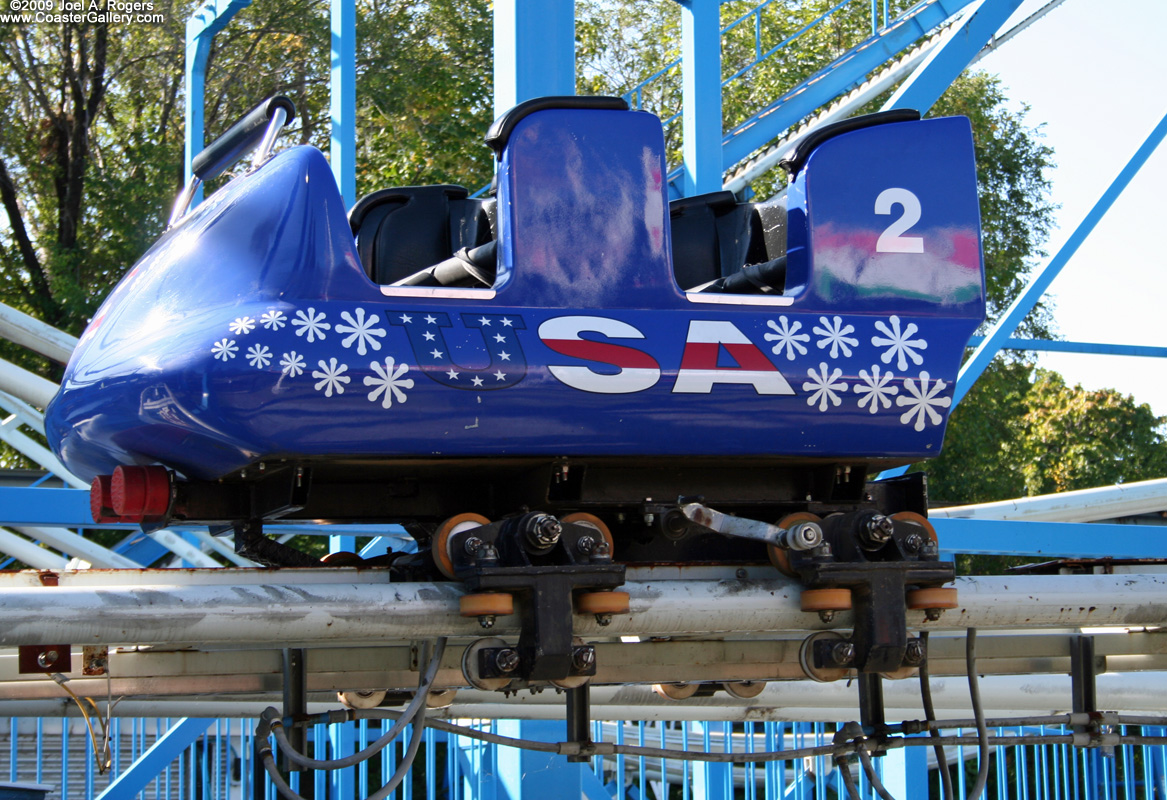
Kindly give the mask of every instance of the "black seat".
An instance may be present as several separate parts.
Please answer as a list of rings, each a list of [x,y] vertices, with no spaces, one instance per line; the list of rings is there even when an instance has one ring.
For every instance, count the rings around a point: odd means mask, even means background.
[[[448,259],[463,248],[474,249],[493,240],[493,200],[470,199],[465,187],[450,185],[384,188],[369,194],[355,204],[349,214],[349,223],[356,240],[359,255],[366,272],[374,282],[384,285],[396,283],[418,272]]]
[[[674,272],[678,285],[684,290],[692,290],[716,280],[736,274],[745,266],[769,260],[763,223],[752,203],[738,203],[730,191],[722,191],[671,201],[670,218]]]

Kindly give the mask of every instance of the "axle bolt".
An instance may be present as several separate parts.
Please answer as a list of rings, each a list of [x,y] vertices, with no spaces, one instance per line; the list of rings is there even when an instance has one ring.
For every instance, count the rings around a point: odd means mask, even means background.
[[[534,547],[542,551],[548,550],[558,543],[562,532],[562,526],[556,518],[547,514],[532,515],[526,524],[528,542]]]
[[[606,626],[610,625],[612,618],[612,614],[608,613],[604,613],[600,614],[596,614],[595,617],[596,622],[601,626]]]
[[[923,546],[924,542],[923,538],[918,534],[912,533],[904,541],[904,547],[906,551],[913,554],[919,552]]]
[[[500,672],[507,673],[513,672],[519,666],[520,658],[518,653],[514,649],[506,648],[498,651],[495,656],[495,666]]]
[[[925,610],[925,615],[928,620],[933,621],[938,621],[941,617],[943,613],[943,609],[937,608],[930,608]]]
[[[838,642],[832,649],[832,656],[837,665],[844,666],[848,665],[855,659],[855,648],[853,644],[849,642]]]
[[[574,668],[579,671],[586,671],[595,665],[595,651],[593,647],[589,646],[575,648],[572,655],[572,663]]]
[[[891,518],[881,515],[874,515],[860,533],[860,539],[865,548],[873,550],[881,548],[891,539],[894,528],[894,523]]]
[[[818,613],[821,621],[824,623],[828,623],[832,622],[835,616],[835,611],[831,610],[820,610]]]
[[[481,627],[485,629],[493,628],[496,620],[496,615],[478,615],[478,621]]]
[[[924,661],[925,653],[923,645],[918,638],[907,641],[904,659],[905,663],[913,666],[921,664]]]
[[[591,536],[586,535],[579,538],[576,544],[578,551],[582,554],[587,555],[592,553],[596,548],[596,540]]]
[[[468,555],[473,556],[479,552],[484,543],[480,538],[471,536],[464,541],[464,550]]]

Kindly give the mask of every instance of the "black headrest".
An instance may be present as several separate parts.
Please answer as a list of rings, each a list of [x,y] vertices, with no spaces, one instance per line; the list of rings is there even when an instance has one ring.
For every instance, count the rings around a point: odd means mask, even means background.
[[[869,127],[885,124],[915,121],[920,120],[920,111],[913,109],[894,109],[847,119],[815,129],[796,144],[779,163],[789,174],[790,180],[794,179],[814,150],[826,141],[842,134]]]
[[[486,144],[498,154],[504,149],[511,133],[517,124],[528,115],[538,111],[555,109],[630,110],[627,102],[621,97],[591,96],[550,96],[531,99],[518,104],[505,112],[494,121],[485,137]]]

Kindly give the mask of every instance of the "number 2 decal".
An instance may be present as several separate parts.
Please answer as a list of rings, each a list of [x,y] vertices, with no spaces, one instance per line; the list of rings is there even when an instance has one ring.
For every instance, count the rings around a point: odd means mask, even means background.
[[[899,253],[924,253],[923,238],[920,236],[908,236],[902,235],[919,221],[921,216],[921,204],[917,196],[907,189],[893,187],[882,191],[876,199],[874,210],[877,215],[889,215],[893,213],[893,206],[899,204],[903,210],[903,214],[883,231],[876,243],[876,252]]]

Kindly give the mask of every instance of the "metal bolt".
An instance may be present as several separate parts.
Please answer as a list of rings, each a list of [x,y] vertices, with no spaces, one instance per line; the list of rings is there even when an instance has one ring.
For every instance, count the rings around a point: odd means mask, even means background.
[[[931,621],[938,621],[941,617],[943,613],[943,609],[935,608],[925,610],[926,618]]]
[[[904,547],[907,552],[912,553],[917,553],[922,547],[924,543],[924,539],[919,534],[913,533],[908,536],[904,541]]]
[[[913,665],[919,665],[924,661],[925,653],[923,645],[918,638],[907,641],[904,660],[906,664]]]
[[[590,669],[595,663],[595,652],[593,647],[588,646],[574,648],[572,656],[572,663],[574,668],[579,671],[584,671]]]
[[[38,665],[43,668],[48,668],[57,662],[59,658],[59,654],[57,650],[47,650],[38,654],[37,659]]]
[[[473,556],[479,552],[484,543],[480,538],[471,536],[467,538],[464,543],[464,551],[469,555]]]
[[[832,647],[832,656],[837,665],[848,665],[855,659],[855,648],[853,644],[849,642],[839,642]]]
[[[825,623],[830,623],[834,619],[835,615],[835,610],[820,610],[818,613],[821,621]]]
[[[488,629],[494,626],[496,619],[496,615],[479,615],[478,620],[481,628]]]
[[[514,649],[506,648],[498,651],[495,656],[495,666],[500,672],[507,673],[513,672],[519,665],[520,659],[519,655]]]
[[[891,539],[894,528],[894,523],[890,518],[882,515],[874,515],[860,533],[860,538],[865,547],[875,549],[883,546]]]
[[[537,548],[548,549],[557,544],[562,533],[562,527],[560,523],[555,517],[545,514],[538,514],[530,519],[527,535],[528,541]]]
[[[784,539],[788,548],[797,551],[811,550],[823,544],[823,537],[821,527],[813,522],[804,522],[793,525],[786,533]]]
[[[651,513],[644,514],[644,524],[647,526],[652,526],[655,522],[655,514]]]
[[[596,540],[591,536],[586,535],[581,537],[577,541],[576,546],[579,552],[585,555],[591,554],[596,549]]]
[[[748,578],[748,574],[747,570],[743,568],[738,568],[735,573],[736,578],[740,580],[745,580]]]
[[[611,614],[603,613],[605,614],[596,614],[595,617],[596,622],[601,626],[607,626],[611,624],[612,618]]]

